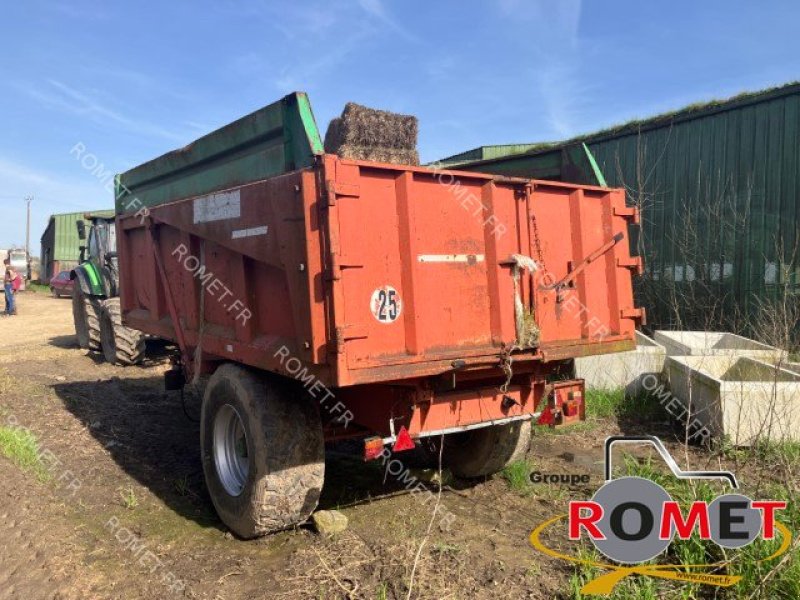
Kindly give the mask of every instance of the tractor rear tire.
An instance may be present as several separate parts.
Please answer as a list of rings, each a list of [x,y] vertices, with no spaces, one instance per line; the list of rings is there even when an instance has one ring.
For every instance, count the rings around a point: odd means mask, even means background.
[[[443,462],[456,477],[467,479],[489,476],[501,470],[511,463],[523,459],[527,453],[530,445],[532,429],[529,420],[521,420],[504,425],[491,426],[448,435],[444,436]]]
[[[124,365],[135,365],[142,361],[145,350],[145,340],[143,332],[122,325],[120,302],[118,297],[106,299],[100,315],[100,335],[102,350],[105,360],[111,364]]]
[[[72,294],[72,308],[77,340],[80,348],[94,351],[98,351],[101,347],[100,326],[99,314],[102,309],[102,301],[85,295],[76,281]]]
[[[219,517],[239,537],[249,539],[296,526],[308,519],[317,506],[324,480],[325,459],[323,430],[317,406],[305,395],[303,390],[287,381],[265,377],[236,364],[228,363],[219,367],[209,380],[204,396],[201,414],[201,454],[207,488]]]

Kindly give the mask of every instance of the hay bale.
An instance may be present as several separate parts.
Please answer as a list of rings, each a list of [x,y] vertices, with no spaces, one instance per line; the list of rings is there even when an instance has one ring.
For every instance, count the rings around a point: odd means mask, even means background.
[[[359,146],[347,144],[340,146],[335,153],[342,158],[397,164],[419,166],[419,156],[417,150],[407,150],[392,148],[369,146]]]
[[[368,108],[354,103],[348,103],[341,116],[332,120],[325,135],[325,150],[330,153],[334,153],[344,158],[401,164],[419,165],[419,158],[417,150],[418,120],[412,116],[393,113],[386,111]]]
[[[330,121],[324,140],[324,147],[326,152],[335,154],[339,148],[343,145],[341,127],[341,117],[336,117]]]

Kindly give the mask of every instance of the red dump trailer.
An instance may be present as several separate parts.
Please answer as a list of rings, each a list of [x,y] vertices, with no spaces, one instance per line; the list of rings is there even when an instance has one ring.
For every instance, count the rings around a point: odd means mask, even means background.
[[[490,475],[528,449],[531,419],[556,425],[584,418],[583,382],[572,377],[573,357],[634,349],[634,328],[644,313],[633,304],[631,273],[641,269],[640,259],[629,256],[627,230],[638,213],[625,205],[624,190],[341,159],[325,153],[305,94],[293,94],[182,148],[117,177],[118,244],[121,304],[125,325],[177,342],[185,375],[210,374],[203,401],[201,432],[202,454],[208,489],[221,518],[240,536],[250,537],[293,525],[306,519],[315,508],[324,479],[324,442],[351,437],[364,439],[365,457],[375,458],[419,444],[443,446],[443,461],[461,478]],[[182,378],[173,371],[167,375],[173,385]]]

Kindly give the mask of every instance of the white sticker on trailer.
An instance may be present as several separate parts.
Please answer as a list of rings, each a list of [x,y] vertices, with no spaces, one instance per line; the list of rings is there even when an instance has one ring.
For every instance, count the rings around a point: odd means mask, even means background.
[[[373,315],[378,322],[386,324],[394,323],[399,317],[402,311],[402,301],[396,289],[389,285],[375,289],[370,299],[370,309]]]
[[[194,224],[239,218],[241,214],[240,191],[235,189],[235,191],[212,194],[195,199],[193,206],[193,216]]]
[[[246,229],[236,230],[232,231],[232,239],[237,239],[256,236],[266,235],[268,232],[268,226],[265,225],[263,226]]]
[[[435,255],[418,255],[418,262],[423,263],[462,263],[473,264],[483,262],[486,257],[482,254],[437,254]]]

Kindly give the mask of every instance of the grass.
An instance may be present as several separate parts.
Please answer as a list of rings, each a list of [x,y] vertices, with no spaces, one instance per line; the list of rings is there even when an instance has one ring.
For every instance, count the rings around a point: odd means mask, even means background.
[[[632,418],[650,420],[662,415],[664,411],[658,401],[648,394],[641,394],[632,396],[626,394],[624,389],[609,390],[586,389],[585,396],[587,419]]]
[[[129,486],[128,488],[120,490],[120,495],[123,505],[126,509],[131,510],[135,509],[139,504],[138,500],[132,487]]]
[[[48,285],[41,284],[33,282],[28,282],[26,285],[26,290],[44,294],[51,294],[50,289]]]
[[[626,395],[625,390],[620,388],[611,390],[593,389],[585,389],[586,420],[565,427],[553,428],[547,426],[535,425],[534,430],[537,434],[550,435],[566,435],[594,430],[606,420],[611,419],[634,419],[645,421],[663,418],[666,413],[661,405],[651,395],[643,394],[634,396]]]
[[[41,460],[38,441],[35,435],[26,429],[2,426],[0,430],[0,452],[25,471],[35,474],[39,481],[44,482],[50,479],[50,474]]]
[[[526,495],[531,492],[532,485],[530,479],[531,465],[528,461],[522,460],[509,463],[500,473],[501,477],[506,481],[511,489],[519,494]]]
[[[690,584],[674,584],[645,577],[628,577],[618,585],[611,597],[616,600],[650,599],[665,597],[665,586],[669,586],[669,596],[688,600],[702,598],[763,598],[790,600],[800,598],[800,555],[796,552],[785,555],[786,561],[775,573],[770,574],[779,562],[763,563],[758,561],[776,550],[781,543],[780,539],[769,541],[759,540],[737,551],[724,551],[713,542],[700,540],[696,535],[687,540],[675,540],[664,555],[653,562],[676,564],[708,564],[726,559],[732,562],[725,571],[742,577],[739,583],[728,589]],[[694,500],[710,501],[723,490],[706,482],[694,484],[676,479],[665,471],[656,468],[650,459],[641,462],[627,455],[625,462],[626,474],[650,479],[661,485],[685,508]],[[576,568],[570,580],[570,596],[576,600],[584,598],[580,591],[581,586],[603,572],[583,565]],[[779,512],[779,518],[792,532],[800,530],[800,508],[790,501],[786,511]],[[760,498],[790,500],[786,485],[773,484],[759,494]],[[594,549],[583,548],[579,552],[585,558],[599,558]]]
[[[188,477],[184,475],[173,482],[174,489],[180,496],[184,496],[188,495],[190,491],[188,481]]]

